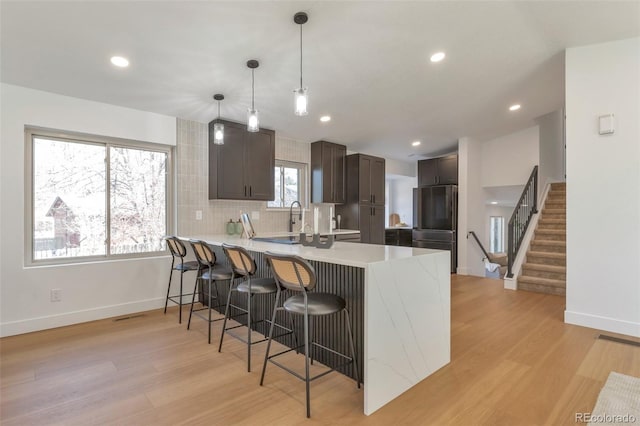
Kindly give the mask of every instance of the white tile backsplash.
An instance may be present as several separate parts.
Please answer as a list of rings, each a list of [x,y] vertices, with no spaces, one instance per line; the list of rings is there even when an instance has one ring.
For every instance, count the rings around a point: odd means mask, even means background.
[[[176,169],[177,179],[176,185],[177,197],[177,234],[186,236],[200,234],[215,234],[224,233],[226,225],[230,218],[237,222],[240,212],[259,212],[260,220],[252,220],[257,233],[263,232],[286,231],[289,214],[288,211],[266,209],[266,202],[230,200],[208,200],[208,124],[178,119],[177,124]],[[310,144],[280,137],[276,134],[275,147],[276,159],[293,161],[310,164]],[[202,220],[196,220],[197,210],[202,210]]]

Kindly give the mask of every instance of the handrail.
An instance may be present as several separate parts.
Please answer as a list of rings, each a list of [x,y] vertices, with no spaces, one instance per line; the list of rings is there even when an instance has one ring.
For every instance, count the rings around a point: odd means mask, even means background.
[[[469,237],[469,235],[472,235],[482,251],[488,261],[491,261],[491,257],[488,252],[487,252],[474,231],[469,231],[467,235],[467,240]]]
[[[515,259],[533,215],[538,213],[537,203],[538,195],[538,166],[535,166],[530,176],[525,185],[524,189],[511,217],[508,224],[508,243],[507,256],[508,262],[507,277],[512,279],[513,275],[512,269]]]

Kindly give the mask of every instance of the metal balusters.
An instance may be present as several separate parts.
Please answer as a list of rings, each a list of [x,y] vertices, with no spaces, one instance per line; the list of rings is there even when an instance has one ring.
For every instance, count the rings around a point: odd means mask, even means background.
[[[509,221],[508,228],[508,247],[507,249],[508,263],[507,277],[513,277],[513,263],[522,243],[526,231],[533,215],[538,212],[537,208],[538,178],[538,166],[535,166],[527,182],[519,200]]]

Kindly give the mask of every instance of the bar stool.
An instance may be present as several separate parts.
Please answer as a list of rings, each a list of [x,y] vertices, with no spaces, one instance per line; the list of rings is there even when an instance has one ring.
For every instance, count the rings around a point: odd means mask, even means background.
[[[353,363],[356,377],[357,387],[360,388],[359,370],[358,370],[352,331],[345,300],[337,295],[312,291],[316,285],[316,274],[314,268],[305,260],[297,256],[276,254],[271,252],[266,252],[265,255],[270,265],[279,286],[277,293],[264,361],[260,383],[262,387],[268,361],[280,367],[300,379],[305,381],[306,387],[306,416],[310,418],[310,382],[329,373],[342,366]],[[309,316],[323,316],[333,314],[343,312],[347,325],[351,357],[344,355],[310,340],[309,321]],[[269,355],[272,340],[273,324],[278,310],[283,310],[291,314],[303,316],[304,322],[304,344],[300,346],[282,351],[273,355]],[[309,346],[314,346],[328,351],[347,360],[344,364],[332,368],[313,377],[309,376],[310,362]],[[294,350],[298,351],[304,345],[305,362],[305,376],[302,376],[274,360],[274,358]],[[282,307],[278,306],[281,291],[280,287],[300,293],[285,300]]]
[[[251,372],[251,345],[263,342],[267,340],[266,338],[256,341],[252,341],[252,326],[262,322],[272,323],[267,318],[252,322],[252,300],[255,295],[259,295],[276,294],[278,290],[277,284],[273,278],[262,278],[254,277],[257,270],[257,266],[255,261],[248,251],[242,247],[227,244],[223,244],[223,249],[230,263],[233,273],[227,300],[224,323],[218,350],[220,353],[222,347],[224,335],[227,333],[241,341],[247,344],[247,371]],[[236,328],[243,327],[243,325],[239,325],[227,328],[227,321],[229,317],[230,306],[242,312],[234,316],[247,315],[247,335],[246,339],[229,331]],[[233,292],[243,293],[247,295],[247,303],[246,307],[241,307],[231,304],[231,297]],[[276,323],[275,326],[287,330],[287,332],[274,337],[278,337],[293,333],[293,327],[288,329]],[[247,278],[234,287],[234,279],[238,276]]]
[[[179,323],[181,323],[182,317],[182,306],[188,304],[182,302],[183,295],[188,297],[192,293],[183,294],[183,273],[190,271],[196,271],[199,269],[199,265],[197,261],[189,261],[185,262],[186,248],[182,242],[176,236],[167,236],[165,239],[170,252],[172,256],[172,260],[169,281],[165,303],[164,314],[166,314],[169,301],[179,305]],[[180,272],[180,290],[178,295],[170,296],[170,292],[172,279],[173,270]]]
[[[187,329],[190,329],[190,325],[193,313],[200,317],[208,322],[208,343],[211,344],[211,323],[222,319],[223,318],[212,319],[213,299],[219,300],[217,288],[217,283],[220,281],[232,279],[233,274],[230,268],[216,264],[216,256],[213,250],[206,242],[199,240],[189,240],[192,247],[199,265],[198,276],[195,281]],[[208,284],[208,296],[207,307],[203,307],[199,309],[194,309],[195,298],[198,285],[198,280],[202,281],[206,280]],[[197,313],[203,310],[208,310],[208,318]],[[219,304],[214,307],[218,308],[222,305]],[[211,286],[214,281],[216,286]],[[213,289],[215,296],[211,293]],[[204,306],[204,301],[200,301]]]

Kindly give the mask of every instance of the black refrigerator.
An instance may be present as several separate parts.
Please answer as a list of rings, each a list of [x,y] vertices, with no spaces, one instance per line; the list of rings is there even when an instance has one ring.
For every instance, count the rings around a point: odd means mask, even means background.
[[[451,254],[451,273],[455,272],[457,267],[457,252],[456,239],[457,217],[457,201],[458,197],[456,185],[437,185],[433,186],[414,188],[413,193],[414,220],[413,227],[412,243],[413,247],[449,250]]]

